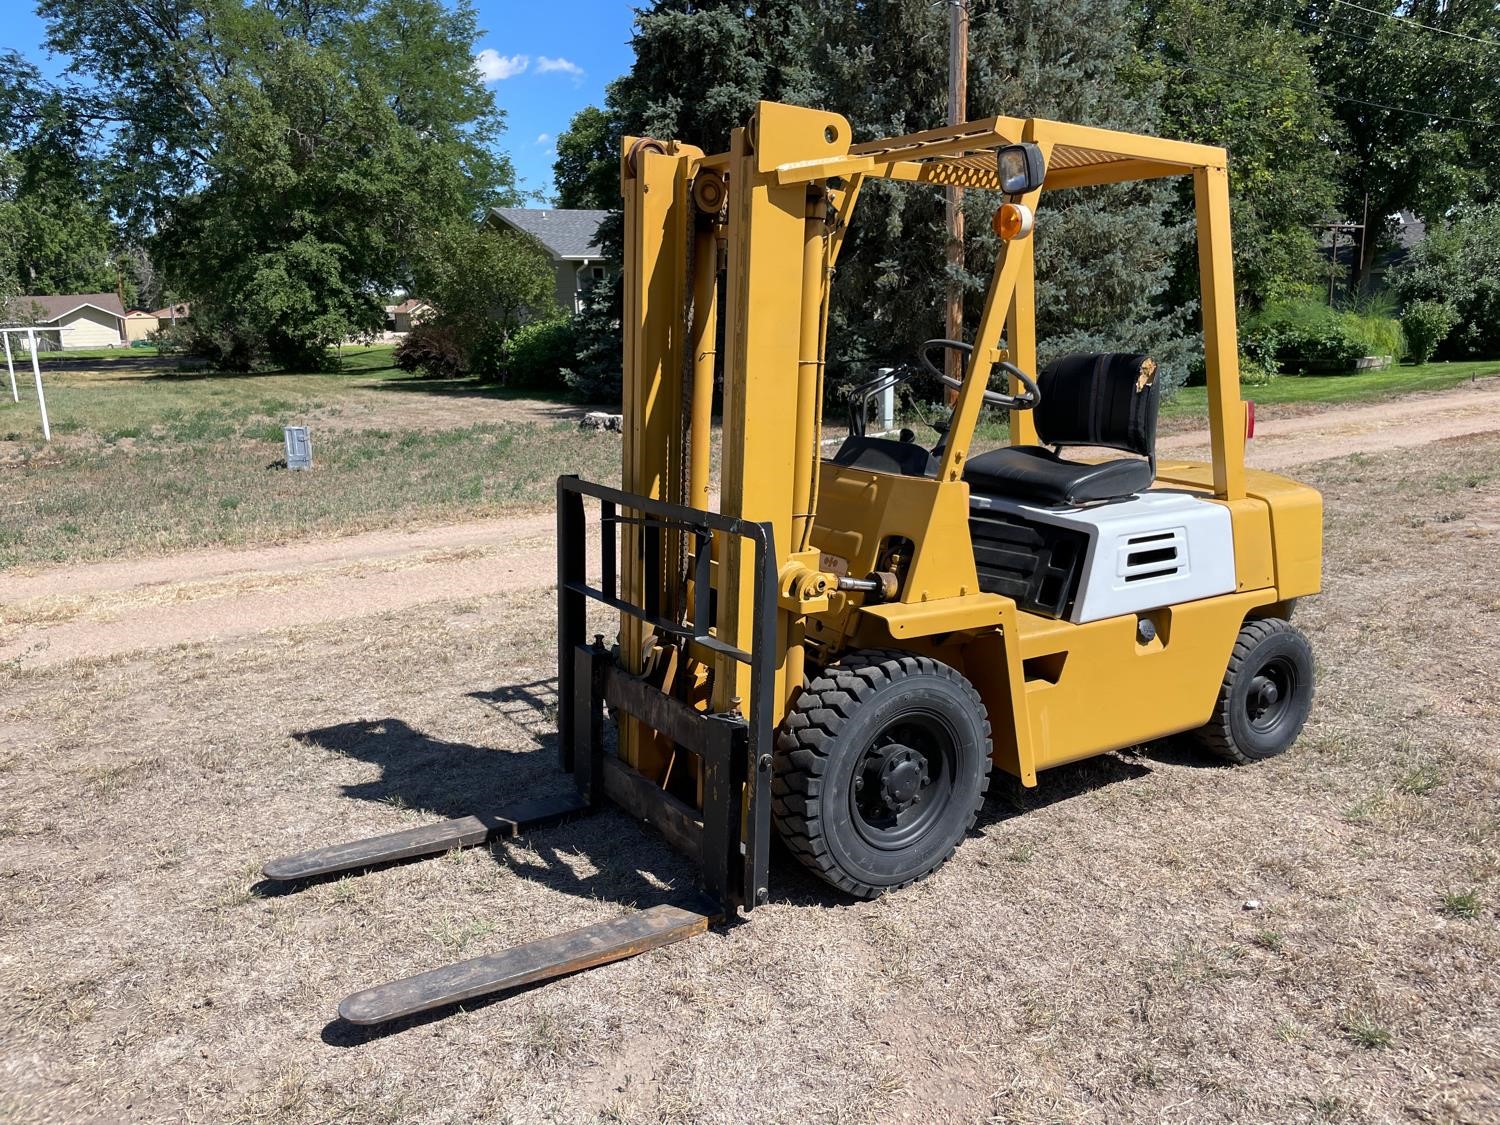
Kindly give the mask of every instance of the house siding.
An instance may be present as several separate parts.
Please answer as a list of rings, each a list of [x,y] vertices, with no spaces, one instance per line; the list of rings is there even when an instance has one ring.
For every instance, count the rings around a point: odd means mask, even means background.
[[[160,323],[157,318],[150,316],[127,317],[124,322],[127,341],[145,340],[152,333],[158,330]]]
[[[59,324],[61,346],[65,349],[119,346],[122,342],[119,318],[107,312],[89,307],[83,307],[67,315]]]

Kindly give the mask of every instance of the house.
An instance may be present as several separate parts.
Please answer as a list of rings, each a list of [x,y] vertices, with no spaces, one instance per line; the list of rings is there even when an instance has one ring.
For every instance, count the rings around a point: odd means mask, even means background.
[[[191,319],[191,304],[187,302],[182,302],[154,310],[149,315],[156,317],[162,329]]]
[[[508,208],[491,208],[489,221],[498,226],[515,230],[531,237],[539,243],[551,258],[556,276],[556,300],[562,308],[571,312],[581,311],[584,295],[592,283],[605,277],[608,263],[598,243],[599,227],[610,212],[604,210]]]
[[[28,295],[19,297],[14,304],[25,324],[38,326],[46,330],[38,334],[40,347],[72,349],[122,346],[127,340],[124,308],[116,293],[89,293],[65,295]]]
[[[418,298],[407,298],[398,304],[385,306],[386,321],[385,332],[387,336],[403,336],[410,332],[414,326],[428,320],[436,312],[429,303]]]
[[[132,309],[124,316],[125,338],[128,343],[147,340],[159,327],[159,319],[150,312],[136,309]]]

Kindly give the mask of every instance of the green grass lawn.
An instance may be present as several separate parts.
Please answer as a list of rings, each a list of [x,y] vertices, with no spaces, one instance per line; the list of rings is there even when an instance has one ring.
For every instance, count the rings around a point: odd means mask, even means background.
[[[1377,399],[1420,391],[1436,391],[1473,379],[1500,375],[1500,359],[1405,366],[1398,365],[1382,370],[1330,376],[1279,376],[1268,384],[1242,387],[1242,397],[1260,404],[1300,403],[1315,404],[1335,404]],[[1181,387],[1163,407],[1164,413],[1188,415],[1207,412],[1206,387]]]
[[[55,441],[43,443],[27,369],[20,404],[0,393],[0,464],[7,486],[0,502],[0,567],[54,563],[222,544],[247,544],[489,514],[551,502],[556,476],[569,471],[607,482],[619,479],[619,435],[579,432],[574,422],[536,397],[470,383],[418,380],[394,368],[389,345],[343,348],[341,370],[334,373],[200,374],[171,369],[127,349],[112,350],[88,366],[43,371]],[[1500,373],[1500,361],[1409,366],[1348,376],[1280,378],[1266,386],[1244,388],[1260,404],[1348,402],[1440,388]],[[311,424],[316,468],[308,474],[282,470],[284,424]],[[1189,420],[1207,410],[1204,388],[1184,388],[1164,407],[1166,414]],[[974,445],[977,451],[1005,441],[1005,420],[999,415],[984,419]]]
[[[119,359],[149,357],[157,357],[160,353],[156,345],[143,345],[84,349],[74,349],[39,352],[39,359],[43,365],[65,366],[71,361],[83,359]],[[18,353],[16,357],[18,361],[25,357]]]
[[[581,433],[572,420],[479,418],[475,408],[519,397],[474,386],[414,379],[390,365],[390,347],[345,351],[345,369],[333,374],[200,375],[107,370],[43,373],[55,442],[43,443],[28,379],[19,405],[0,395],[0,462],[7,484],[0,512],[0,567],[76,561],[221,544],[244,544],[348,532],[426,520],[458,519],[551,502],[557,476],[570,471],[609,481],[618,478],[620,441],[617,434]],[[312,424],[315,470],[291,473],[282,468],[284,424]],[[407,420],[421,410],[421,425]]]
[[[389,345],[346,350],[338,373],[201,374],[158,366],[154,361],[122,351],[103,357],[110,362],[78,371],[42,372],[53,434],[91,435],[108,444],[124,438],[145,438],[168,443],[199,440],[209,434],[228,436],[260,422],[280,424],[302,422],[305,416],[333,408],[353,390],[376,381],[413,381],[393,365]],[[28,371],[21,387],[22,402],[16,405],[0,394],[0,440],[21,441],[31,437],[39,425]]]

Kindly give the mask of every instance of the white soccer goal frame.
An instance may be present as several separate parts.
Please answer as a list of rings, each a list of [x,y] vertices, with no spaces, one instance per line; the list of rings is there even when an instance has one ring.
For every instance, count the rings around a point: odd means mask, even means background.
[[[38,358],[37,333],[49,330],[35,325],[27,327],[0,327],[0,338],[3,338],[5,356],[13,401],[19,403],[19,397],[15,373],[11,335],[15,333],[25,333],[32,366],[44,437],[47,442],[51,441],[50,425]]]

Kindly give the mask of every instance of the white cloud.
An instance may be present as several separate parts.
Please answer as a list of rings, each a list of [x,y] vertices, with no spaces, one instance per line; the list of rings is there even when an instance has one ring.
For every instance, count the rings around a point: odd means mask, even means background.
[[[502,56],[495,49],[482,49],[475,57],[474,67],[483,82],[490,83],[518,75],[526,71],[530,63],[529,56],[520,54],[509,56]],[[539,62],[538,70],[542,69]]]
[[[576,78],[582,77],[584,73],[583,69],[575,63],[563,57],[554,58],[540,55],[537,60],[537,72],[542,73],[557,72],[566,74]]]
[[[538,135],[534,143],[537,145],[545,145],[552,141],[551,135],[545,132]]]

